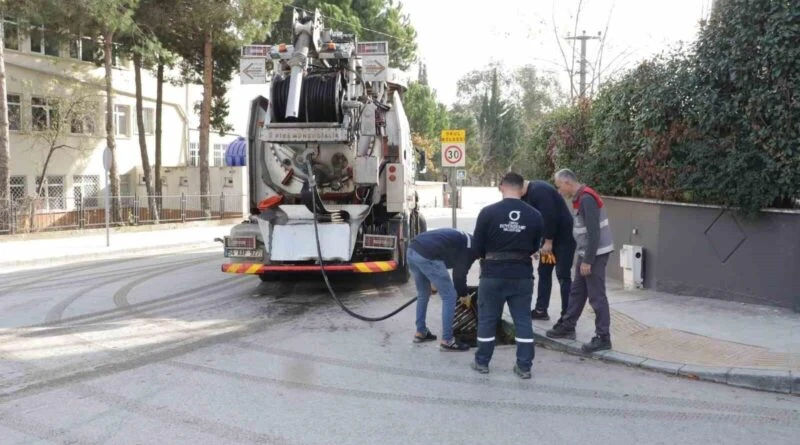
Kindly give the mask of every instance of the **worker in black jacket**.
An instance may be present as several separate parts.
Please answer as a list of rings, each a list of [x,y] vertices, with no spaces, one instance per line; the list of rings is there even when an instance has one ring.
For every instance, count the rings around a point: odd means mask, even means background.
[[[538,292],[535,307],[531,311],[531,319],[550,320],[548,313],[552,287],[552,275],[554,267],[560,287],[561,305],[560,319],[567,311],[572,280],[571,275],[571,270],[576,248],[576,243],[572,233],[573,227],[573,216],[565,201],[556,188],[547,182],[539,180],[526,181],[525,188],[526,194],[521,198],[540,212],[544,220],[543,243],[540,251]],[[545,261],[546,256],[549,252],[555,256],[555,264]]]
[[[477,255],[473,247],[472,235],[458,229],[442,228],[421,233],[412,239],[408,249],[407,260],[415,281],[417,292],[416,321],[416,333],[413,341],[417,343],[435,340],[437,337],[429,331],[426,325],[426,313],[432,285],[436,287],[442,300],[442,338],[439,348],[446,351],[467,351],[469,346],[456,340],[453,331],[453,322],[457,298],[467,296],[467,275]],[[447,269],[453,269],[453,279],[451,279]]]
[[[506,173],[500,184],[503,199],[482,209],[477,218],[474,234],[474,245],[481,259],[481,273],[478,292],[478,347],[472,368],[481,373],[489,373],[488,365],[493,354],[497,324],[502,315],[503,307],[507,303],[515,325],[515,341],[517,345],[517,359],[513,371],[523,379],[531,378],[531,369],[534,353],[532,322],[530,312],[534,280],[532,256],[539,250],[544,222],[540,212],[520,199],[524,193],[524,179],[516,173]]]

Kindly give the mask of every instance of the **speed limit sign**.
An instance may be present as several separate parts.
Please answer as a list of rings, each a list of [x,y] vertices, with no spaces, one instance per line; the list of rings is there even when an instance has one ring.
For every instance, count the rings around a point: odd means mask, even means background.
[[[443,130],[441,134],[442,154],[442,167],[463,167],[466,165],[465,144],[465,130]]]

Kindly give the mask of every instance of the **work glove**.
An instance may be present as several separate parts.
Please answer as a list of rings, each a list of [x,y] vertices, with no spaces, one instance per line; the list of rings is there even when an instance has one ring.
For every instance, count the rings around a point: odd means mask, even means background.
[[[550,252],[546,253],[543,253],[540,258],[540,261],[544,264],[555,265],[556,263],[556,258],[554,254]]]

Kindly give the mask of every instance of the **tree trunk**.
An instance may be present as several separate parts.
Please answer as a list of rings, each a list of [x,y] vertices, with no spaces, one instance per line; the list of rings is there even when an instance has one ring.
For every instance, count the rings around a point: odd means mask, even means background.
[[[210,192],[209,151],[210,127],[210,120],[212,96],[213,92],[213,55],[212,36],[211,31],[206,31],[204,35],[204,55],[203,86],[204,92],[201,110],[200,123],[199,148],[200,178],[200,182],[201,204],[204,214],[207,218],[211,216],[209,196]]]
[[[106,139],[107,145],[111,153],[111,164],[109,172],[110,178],[112,201],[112,209],[111,220],[114,222],[122,221],[122,213],[119,200],[120,188],[117,170],[116,151],[114,124],[114,112],[112,75],[113,75],[112,59],[113,43],[113,32],[107,31],[104,35],[104,63],[106,95]]]
[[[156,225],[159,221],[159,213],[156,204],[156,197],[153,189],[153,185],[151,175],[151,167],[149,161],[149,155],[147,149],[146,139],[143,115],[142,83],[141,76],[142,56],[134,52],[133,56],[135,80],[136,110],[136,116],[138,131],[138,136],[145,184],[150,215]]]
[[[36,207],[42,196],[42,192],[47,171],[53,155],[57,148],[52,143],[49,148],[48,153],[42,168],[38,183],[39,184],[36,189],[35,198],[30,204],[30,228],[32,232],[35,228]]]
[[[164,69],[164,62],[159,58],[157,70],[157,87],[156,98],[155,121],[155,187],[158,198],[158,207],[162,209],[161,198],[163,193],[161,179],[162,151],[161,152],[162,136],[162,117],[163,95]]]
[[[4,45],[3,36],[0,34],[0,231],[10,229],[12,207],[10,202],[9,183],[9,161],[10,157],[9,134],[9,128],[6,87],[6,79],[4,61]],[[0,23],[0,32],[2,32],[2,26]]]

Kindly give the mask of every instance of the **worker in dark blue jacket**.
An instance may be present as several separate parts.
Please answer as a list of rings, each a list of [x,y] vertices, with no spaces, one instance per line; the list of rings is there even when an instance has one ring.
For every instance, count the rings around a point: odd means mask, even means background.
[[[481,271],[478,293],[478,347],[472,368],[481,373],[489,373],[488,365],[493,354],[497,324],[507,303],[515,325],[515,341],[517,345],[517,359],[513,371],[523,379],[531,379],[531,368],[534,356],[533,330],[530,312],[533,289],[533,256],[540,248],[543,224],[540,212],[520,199],[525,192],[523,178],[515,173],[507,173],[499,183],[503,199],[482,209],[477,218],[474,234],[474,244],[481,261]]]
[[[550,320],[548,313],[552,286],[552,275],[554,267],[560,287],[561,305],[560,319],[567,311],[572,280],[571,275],[571,270],[576,248],[576,243],[572,233],[573,227],[573,216],[566,203],[555,187],[547,182],[539,180],[526,181],[525,188],[526,192],[522,199],[540,212],[544,220],[543,241],[538,269],[539,275],[538,293],[535,306],[531,311],[531,319]],[[555,265],[545,260],[551,252],[555,257]]]
[[[431,285],[436,287],[442,300],[442,338],[440,348],[446,351],[467,351],[469,346],[456,340],[453,331],[453,322],[457,298],[467,296],[467,275],[477,255],[473,247],[472,236],[468,233],[457,229],[443,228],[424,232],[413,238],[409,246],[407,258],[410,269],[414,277],[417,291],[416,324],[416,333],[413,341],[417,343],[434,340],[438,338],[429,331],[426,325],[427,306],[431,293]],[[453,269],[453,279],[451,279],[447,269]]]

